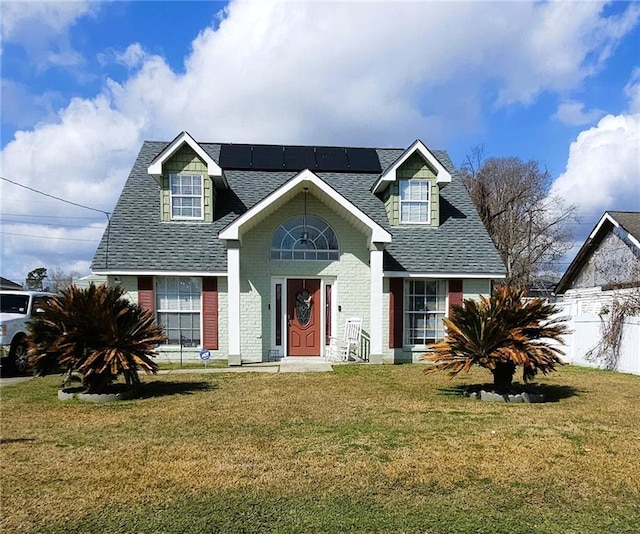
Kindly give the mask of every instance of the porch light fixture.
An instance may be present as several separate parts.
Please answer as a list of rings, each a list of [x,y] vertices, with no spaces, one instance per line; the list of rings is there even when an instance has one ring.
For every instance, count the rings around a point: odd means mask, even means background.
[[[303,190],[304,196],[304,200],[303,223],[303,227],[300,240],[303,243],[307,243],[309,236],[306,225],[307,203],[307,198],[308,188],[304,186]]]

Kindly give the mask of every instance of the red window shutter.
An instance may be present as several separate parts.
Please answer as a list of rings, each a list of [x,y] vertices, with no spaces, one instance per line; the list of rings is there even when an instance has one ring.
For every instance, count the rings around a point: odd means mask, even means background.
[[[454,305],[461,306],[463,301],[463,281],[460,279],[450,279],[449,282],[449,288],[448,292],[449,300],[449,314],[451,314],[452,308]]]
[[[218,302],[217,277],[202,277],[202,287],[203,291],[202,295],[203,327],[202,344],[204,349],[214,350],[218,350]]]
[[[403,293],[404,279],[400,278],[390,278],[390,294],[389,317],[390,324],[389,333],[389,348],[403,348]]]
[[[152,276],[138,276],[138,303],[141,307],[150,311],[154,313],[154,285]]]

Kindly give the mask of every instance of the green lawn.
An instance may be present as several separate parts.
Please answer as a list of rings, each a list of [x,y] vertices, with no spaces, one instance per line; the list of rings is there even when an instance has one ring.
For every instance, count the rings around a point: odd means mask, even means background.
[[[101,406],[56,400],[59,377],[40,378],[1,389],[2,442],[0,448],[2,532],[145,533],[264,532],[589,533],[640,532],[640,377],[567,367],[537,382],[553,402],[525,405],[488,404],[458,395],[460,388],[489,381],[488,372],[480,370],[451,381],[442,375],[424,375],[424,366],[338,366],[334,373],[164,375],[145,379],[142,399]]]

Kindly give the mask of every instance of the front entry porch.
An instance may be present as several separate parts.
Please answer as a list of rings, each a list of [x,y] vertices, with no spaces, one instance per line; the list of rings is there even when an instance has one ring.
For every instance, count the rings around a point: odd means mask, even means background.
[[[334,298],[336,283],[333,277],[317,278],[305,277],[307,278],[273,278],[272,283],[270,310],[271,310],[271,340],[268,360],[281,360],[292,358],[318,359],[324,361],[337,312]]]

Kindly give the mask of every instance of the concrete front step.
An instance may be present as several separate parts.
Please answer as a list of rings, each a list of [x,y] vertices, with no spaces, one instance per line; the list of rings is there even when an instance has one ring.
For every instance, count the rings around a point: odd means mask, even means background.
[[[329,372],[333,370],[332,366],[323,358],[319,357],[293,357],[289,356],[280,360],[280,372],[283,373],[318,372]]]

